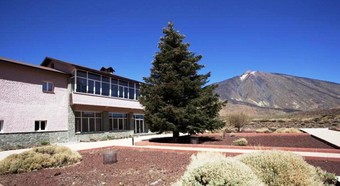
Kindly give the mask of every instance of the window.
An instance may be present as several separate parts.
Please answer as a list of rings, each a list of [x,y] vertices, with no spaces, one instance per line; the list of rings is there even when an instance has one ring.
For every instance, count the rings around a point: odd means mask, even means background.
[[[77,85],[76,89],[78,91],[76,92],[81,92],[86,93],[87,82],[88,81],[84,78],[77,77],[77,83],[76,81]]]
[[[75,75],[71,79],[72,87],[75,92],[79,92],[98,95],[116,97],[123,98],[133,100],[138,100],[139,96],[139,84],[128,80],[117,79],[115,78],[102,75],[80,70],[76,70]]]
[[[42,87],[42,91],[45,92],[53,92],[54,90],[54,84],[51,82],[43,82]]]
[[[3,125],[4,121],[2,120],[0,120],[0,133],[3,132]]]
[[[82,111],[84,112],[75,112],[75,131],[78,132],[91,132],[102,131],[101,122],[101,113],[99,112],[86,112]]]
[[[121,113],[111,113],[110,111],[109,116],[109,122],[110,126],[109,129],[112,130],[127,130],[128,126],[127,128],[127,114]]]
[[[102,95],[107,96],[111,95],[110,94],[110,78],[106,77],[103,76],[102,79]]]
[[[140,85],[138,84],[136,84],[136,100],[138,100],[140,96]]]
[[[44,131],[46,129],[46,125],[47,121],[35,121],[35,131]]]

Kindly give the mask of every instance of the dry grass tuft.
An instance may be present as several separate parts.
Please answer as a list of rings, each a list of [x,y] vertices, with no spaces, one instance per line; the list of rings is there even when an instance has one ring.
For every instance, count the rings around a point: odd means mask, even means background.
[[[299,129],[295,128],[281,128],[277,129],[274,133],[302,133]]]
[[[58,167],[75,163],[81,161],[81,155],[77,152],[71,151],[69,148],[60,146],[44,146],[42,147],[37,147],[19,154],[14,154],[9,156],[0,162],[0,174],[16,173],[27,172],[44,168],[51,167]]]
[[[248,142],[245,138],[241,138],[233,141],[233,145],[238,146],[247,146],[248,144]]]
[[[256,129],[256,133],[272,133],[272,131],[270,129],[266,128],[258,128],[260,129]]]

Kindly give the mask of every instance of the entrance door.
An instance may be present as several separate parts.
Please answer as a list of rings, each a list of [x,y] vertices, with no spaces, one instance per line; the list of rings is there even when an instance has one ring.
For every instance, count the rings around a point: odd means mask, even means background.
[[[144,120],[142,119],[135,119],[135,127],[134,132],[137,133],[143,133],[144,131]]]
[[[140,114],[135,114],[134,117],[134,132],[137,133],[144,133],[146,129],[146,127],[144,121],[144,115]]]

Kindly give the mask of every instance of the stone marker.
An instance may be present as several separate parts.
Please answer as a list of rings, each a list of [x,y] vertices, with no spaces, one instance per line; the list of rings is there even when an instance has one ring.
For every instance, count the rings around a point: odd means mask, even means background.
[[[190,144],[199,144],[199,138],[197,137],[190,137]]]
[[[103,154],[103,164],[112,164],[117,162],[117,151],[115,150],[107,150],[109,151],[105,151]]]

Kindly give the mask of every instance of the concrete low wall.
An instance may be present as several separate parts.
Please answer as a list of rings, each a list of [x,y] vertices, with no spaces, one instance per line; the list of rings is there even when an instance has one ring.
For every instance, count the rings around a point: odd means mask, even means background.
[[[80,133],[75,135],[75,139],[76,138],[78,142],[81,141],[101,140],[111,139],[115,139],[126,138],[134,135],[134,131],[133,130],[129,130],[127,131],[116,131],[110,132],[92,133]]]
[[[68,131],[50,131],[46,132],[22,133],[0,133],[0,149],[4,150],[13,149],[17,149],[30,147],[37,146],[41,145],[42,142],[48,142],[52,144],[55,143],[65,143],[70,141]],[[134,130],[128,130],[126,131],[115,131],[111,132],[93,133],[89,133],[75,134],[74,138],[77,142],[84,141],[98,140],[115,139],[125,138],[130,137],[134,135]]]
[[[61,143],[68,142],[68,132],[66,131],[51,131],[47,132],[42,132],[22,133],[0,133],[0,149],[6,150],[7,149],[16,149],[26,147],[30,147],[38,145],[41,145],[42,142],[57,143]]]

